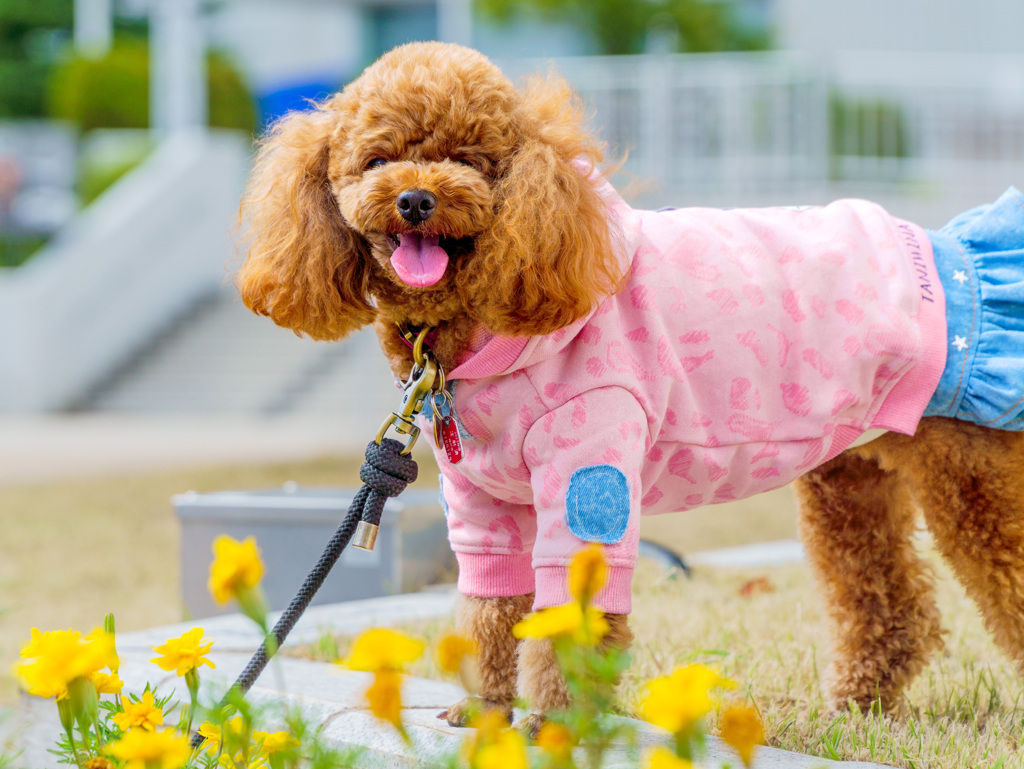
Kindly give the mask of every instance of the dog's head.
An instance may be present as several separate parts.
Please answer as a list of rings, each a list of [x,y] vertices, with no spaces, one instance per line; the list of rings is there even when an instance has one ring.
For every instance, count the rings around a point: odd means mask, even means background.
[[[345,89],[308,112],[292,113],[275,125],[261,147],[243,205],[251,249],[237,280],[246,305],[281,325],[317,339],[338,339],[382,313],[394,320],[429,325],[466,318],[498,335],[547,334],[583,316],[621,281],[621,270],[610,240],[604,204],[588,177],[601,152],[581,128],[581,114],[565,82],[554,78],[538,80],[521,93],[481,54],[459,46],[418,42],[397,48],[377,61]]]

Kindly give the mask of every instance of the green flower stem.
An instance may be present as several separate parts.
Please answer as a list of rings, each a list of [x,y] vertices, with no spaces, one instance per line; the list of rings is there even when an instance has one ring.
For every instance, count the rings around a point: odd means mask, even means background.
[[[74,737],[73,726],[74,728],[74,717],[71,708],[70,700],[66,697],[57,701],[58,712],[60,719],[62,725],[68,738],[72,753],[78,764],[78,751]]]
[[[191,735],[194,716],[198,709],[198,695],[200,682],[197,670],[193,668],[186,673],[184,677],[189,693],[190,699],[190,703],[188,707],[188,714],[187,725],[184,734]]]

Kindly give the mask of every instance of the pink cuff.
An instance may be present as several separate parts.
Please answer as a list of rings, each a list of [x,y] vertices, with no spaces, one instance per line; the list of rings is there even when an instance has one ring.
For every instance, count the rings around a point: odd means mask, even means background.
[[[534,592],[534,572],[532,566],[532,557],[530,553],[516,554],[490,554],[455,552],[459,567],[458,589],[463,595],[479,597],[509,597],[528,594]]]
[[[618,566],[610,566],[607,583],[594,600],[594,605],[608,613],[615,614],[628,614],[631,610],[631,584],[634,571],[632,567]],[[536,568],[536,594],[533,610],[566,604],[574,600],[568,591],[568,568],[563,566],[546,566]]]

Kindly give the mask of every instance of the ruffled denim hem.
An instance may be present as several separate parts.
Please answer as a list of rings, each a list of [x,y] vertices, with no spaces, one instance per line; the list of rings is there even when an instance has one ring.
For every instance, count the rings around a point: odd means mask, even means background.
[[[948,337],[947,361],[937,389],[924,412],[924,416],[948,416],[1006,430],[1024,430],[1024,194],[1011,187],[995,203],[974,209],[957,217],[940,230],[927,232],[933,244],[936,265],[946,296]]]

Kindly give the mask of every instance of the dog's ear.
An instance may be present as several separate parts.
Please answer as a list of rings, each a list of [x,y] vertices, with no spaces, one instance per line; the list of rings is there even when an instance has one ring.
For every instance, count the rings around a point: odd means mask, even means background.
[[[308,112],[291,113],[276,124],[261,145],[241,208],[242,225],[249,240],[248,256],[236,279],[244,303],[257,314],[268,315],[278,324],[318,340],[335,340],[372,321],[375,314],[367,293],[370,272],[368,246],[362,238],[348,227],[341,215],[328,178],[329,146],[332,133],[338,129],[338,114],[327,101]]]
[[[548,334],[588,314],[602,297],[614,292],[623,280],[622,270],[612,244],[605,204],[587,174],[601,158],[600,150],[582,128],[582,114],[567,84],[562,79],[550,78],[534,82],[523,96],[522,143],[498,169],[496,222],[480,240],[465,283],[465,301],[484,308],[482,321],[496,334],[523,336]]]

